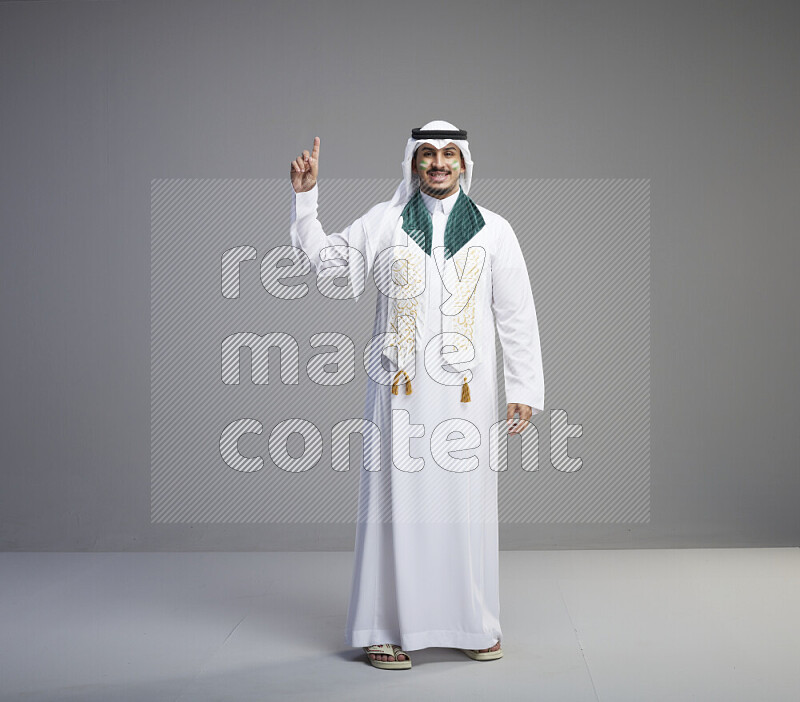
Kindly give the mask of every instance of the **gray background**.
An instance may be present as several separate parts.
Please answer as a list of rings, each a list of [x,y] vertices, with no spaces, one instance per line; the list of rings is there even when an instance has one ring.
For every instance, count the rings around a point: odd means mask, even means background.
[[[800,531],[797,412],[796,407],[798,262],[798,8],[792,3],[669,2],[405,3],[85,2],[0,3],[2,296],[3,482],[0,498],[0,542],[5,550],[259,550],[353,548],[353,524],[150,524],[150,181],[155,178],[277,178],[287,176],[289,159],[321,135],[321,178],[396,178],[408,128],[441,117],[469,129],[478,178],[645,178],[650,180],[652,253],[651,522],[643,524],[508,524],[501,527],[502,548],[796,545]],[[547,391],[559,387],[544,355]],[[537,308],[559,291],[537,289]],[[265,241],[285,240],[286,231],[265,231]]]

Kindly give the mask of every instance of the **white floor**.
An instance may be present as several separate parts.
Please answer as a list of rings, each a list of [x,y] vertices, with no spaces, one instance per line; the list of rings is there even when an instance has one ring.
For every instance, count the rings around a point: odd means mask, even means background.
[[[410,671],[381,671],[367,665],[363,651],[345,646],[343,636],[352,562],[351,553],[0,553],[0,700],[84,702],[247,700],[499,700],[636,702],[670,700],[798,702],[800,694],[800,548],[501,552],[501,594],[504,659],[476,663],[453,649],[433,648],[413,652]]]

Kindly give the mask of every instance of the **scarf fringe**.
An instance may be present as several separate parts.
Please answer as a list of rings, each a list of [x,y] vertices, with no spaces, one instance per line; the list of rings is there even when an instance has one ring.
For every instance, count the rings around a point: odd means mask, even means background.
[[[405,382],[406,386],[405,394],[408,395],[412,394],[412,390],[411,381],[408,375],[405,371],[398,371],[395,376],[392,386],[392,394],[397,395],[399,394],[398,384],[400,380],[401,373],[405,379],[403,382]]]
[[[399,395],[399,383],[401,382],[405,383],[406,387],[405,394],[408,395],[412,394],[412,388],[411,381],[407,373],[401,370],[397,372],[394,378],[391,391],[393,395]],[[471,392],[466,377],[465,377],[462,386],[460,402],[465,403],[471,402]],[[401,381],[401,376],[405,379]]]
[[[470,389],[465,376],[462,387],[461,400],[462,403],[466,403],[471,401]]]

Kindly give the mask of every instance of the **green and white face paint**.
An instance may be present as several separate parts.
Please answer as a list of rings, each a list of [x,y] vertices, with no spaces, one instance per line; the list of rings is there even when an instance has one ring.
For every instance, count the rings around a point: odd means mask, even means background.
[[[460,185],[461,167],[461,155],[459,147],[452,142],[446,142],[443,146],[437,147],[430,143],[423,143],[417,150],[416,170],[420,180],[420,191],[434,197],[446,197],[458,191]]]
[[[459,171],[461,166],[460,156],[453,158],[451,154],[447,153],[445,157],[446,158],[445,165],[452,171]],[[416,160],[417,165],[416,167],[417,171],[423,171],[428,169],[431,164],[427,154],[426,156],[421,156]],[[449,151],[453,149],[451,146],[450,149],[445,149],[445,151]]]

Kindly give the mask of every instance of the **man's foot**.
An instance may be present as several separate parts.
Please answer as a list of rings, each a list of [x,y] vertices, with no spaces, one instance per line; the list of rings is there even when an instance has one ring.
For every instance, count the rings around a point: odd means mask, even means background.
[[[459,649],[470,658],[477,661],[488,661],[500,659],[505,655],[498,640],[494,645],[489,648],[481,649]]]
[[[373,660],[390,661],[388,662],[395,661],[395,657],[391,655],[380,654],[376,654],[370,653],[369,656]],[[397,660],[402,661],[407,660],[407,656],[401,652],[398,656]]]
[[[484,649],[476,649],[476,651],[480,653],[499,650],[500,646],[500,641],[498,641],[495,645],[490,648]]]

